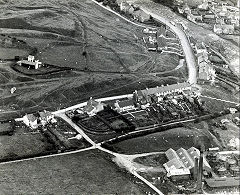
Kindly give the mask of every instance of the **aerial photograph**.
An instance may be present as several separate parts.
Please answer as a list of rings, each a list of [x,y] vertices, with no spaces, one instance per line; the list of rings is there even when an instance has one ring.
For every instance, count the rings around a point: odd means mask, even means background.
[[[240,0],[40,0],[0,0],[0,195],[141,195],[220,194],[239,195],[240,191],[240,26],[239,20]]]

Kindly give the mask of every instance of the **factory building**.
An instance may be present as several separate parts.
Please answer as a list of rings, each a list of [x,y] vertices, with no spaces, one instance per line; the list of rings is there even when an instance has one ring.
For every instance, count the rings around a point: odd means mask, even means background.
[[[196,161],[195,159],[199,159],[200,157],[200,152],[197,148],[193,147],[192,147],[187,150],[183,148],[181,148],[177,150],[176,151],[171,148],[166,151],[165,154],[168,160],[168,162],[164,164],[163,165],[167,172],[167,176],[176,181],[176,180],[189,179],[191,173],[194,174]],[[205,158],[203,158],[203,169],[209,171],[211,168]]]

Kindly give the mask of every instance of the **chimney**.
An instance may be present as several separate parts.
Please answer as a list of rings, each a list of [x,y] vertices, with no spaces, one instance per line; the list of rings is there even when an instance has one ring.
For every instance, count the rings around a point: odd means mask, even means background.
[[[200,151],[200,157],[199,161],[198,174],[197,186],[197,190],[201,191],[202,189],[202,176],[203,172],[202,174],[203,170],[203,155],[204,147],[202,144]]]
[[[194,161],[195,159],[194,166],[194,174],[193,172],[194,181],[197,181],[198,175],[198,169],[199,165],[198,167],[199,159],[200,158],[195,158]]]

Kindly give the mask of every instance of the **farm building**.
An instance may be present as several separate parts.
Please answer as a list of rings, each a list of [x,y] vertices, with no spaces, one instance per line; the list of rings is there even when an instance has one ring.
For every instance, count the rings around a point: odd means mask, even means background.
[[[38,126],[38,117],[33,114],[26,114],[23,118],[23,123],[27,125],[27,126],[33,128],[31,129],[36,129]]]
[[[209,8],[208,2],[206,1],[205,0],[202,4],[198,5],[198,9],[203,10],[208,10]]]
[[[47,124],[51,122],[55,122],[54,115],[50,112],[45,110],[37,113],[31,114],[26,114],[23,118],[23,123],[27,125],[29,127],[33,129],[39,128],[37,127],[40,125],[45,126]]]
[[[167,172],[167,176],[170,177],[171,177],[173,173],[177,173],[173,176],[175,180],[180,179],[185,179],[189,178],[190,174],[195,166],[195,158],[200,158],[200,151],[194,147],[192,147],[187,150],[183,148],[181,148],[176,151],[171,148],[166,151],[165,154],[168,160],[168,162],[163,165],[165,168]],[[211,168],[205,158],[203,158],[203,163],[205,171],[206,170],[210,170]]]
[[[187,15],[187,19],[195,23],[196,22],[197,22],[201,21],[201,23],[203,19],[202,15],[201,15],[197,12],[192,11],[192,12]]]
[[[31,55],[29,55],[27,60],[21,60],[16,63],[21,66],[25,66],[29,68],[37,69],[41,67],[42,66],[42,62],[38,61],[40,60],[35,60],[35,57]]]
[[[145,43],[146,43],[146,45],[149,51],[156,51],[157,49],[157,40],[155,36],[149,36],[145,38],[143,38]]]
[[[204,43],[202,41],[201,43],[197,42],[195,46],[195,49],[197,54],[208,53],[207,49]]]

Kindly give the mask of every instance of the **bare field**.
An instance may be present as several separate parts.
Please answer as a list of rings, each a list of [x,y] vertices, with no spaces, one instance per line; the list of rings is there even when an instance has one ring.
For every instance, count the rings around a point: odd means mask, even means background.
[[[154,194],[152,190],[146,187],[141,183],[136,183],[134,178],[121,170],[112,162],[109,156],[95,150],[96,151],[89,151],[73,154],[63,156],[59,156],[16,163],[0,165],[1,178],[0,189],[0,194],[22,194],[20,193],[29,194],[100,194],[135,194],[137,195],[149,193]]]

